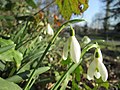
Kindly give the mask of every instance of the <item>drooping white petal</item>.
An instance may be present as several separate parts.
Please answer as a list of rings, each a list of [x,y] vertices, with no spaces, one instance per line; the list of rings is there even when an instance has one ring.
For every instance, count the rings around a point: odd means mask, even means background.
[[[50,25],[51,24],[47,24],[47,33],[50,35],[54,35],[54,32]]]
[[[66,60],[68,56],[68,51],[69,41],[68,39],[63,48],[63,55],[62,56],[63,60]]]
[[[97,79],[99,79],[101,75],[99,71],[98,73],[97,69],[94,74]]]
[[[96,66],[97,66],[96,62],[97,64],[96,60],[93,60],[88,68],[87,75],[87,79],[89,80],[93,80],[94,79],[94,75],[96,71]]]
[[[106,68],[104,64],[102,64],[104,63],[98,60],[98,69],[101,75],[103,81],[105,82],[106,81],[108,77],[108,73]]]
[[[76,63],[78,63],[80,59],[81,51],[80,45],[75,36],[71,36],[71,40],[70,49],[70,55],[72,60]]]

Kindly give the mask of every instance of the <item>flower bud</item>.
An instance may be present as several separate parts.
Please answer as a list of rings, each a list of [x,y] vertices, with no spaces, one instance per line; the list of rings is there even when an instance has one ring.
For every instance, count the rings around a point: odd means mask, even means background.
[[[47,24],[47,33],[50,35],[54,35],[54,32],[50,25],[51,24]]]

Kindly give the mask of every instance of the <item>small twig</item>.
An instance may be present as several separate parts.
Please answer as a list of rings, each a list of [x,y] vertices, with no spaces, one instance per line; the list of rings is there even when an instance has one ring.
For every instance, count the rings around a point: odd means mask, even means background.
[[[44,7],[34,14],[35,15],[47,8],[56,1],[54,0],[52,2],[48,4]]]

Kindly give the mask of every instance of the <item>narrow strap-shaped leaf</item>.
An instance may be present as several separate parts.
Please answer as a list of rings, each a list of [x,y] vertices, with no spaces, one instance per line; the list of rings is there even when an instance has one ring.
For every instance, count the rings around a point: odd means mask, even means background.
[[[0,47],[0,54],[5,52],[11,49],[16,45],[12,44],[11,45],[7,45],[2,47]]]
[[[19,37],[22,35],[27,26],[28,22],[25,22],[24,26],[18,31],[13,40],[15,42],[17,42]]]
[[[12,82],[6,80],[2,78],[0,78],[0,90],[22,90],[22,88],[21,88],[16,84]]]
[[[18,74],[8,78],[6,80],[16,83],[18,83],[24,80],[28,79],[28,78],[30,74],[30,72],[34,71],[32,70],[27,70],[29,71],[22,72]],[[49,67],[41,67],[37,69],[35,73],[34,77],[39,75],[49,70],[51,68]]]

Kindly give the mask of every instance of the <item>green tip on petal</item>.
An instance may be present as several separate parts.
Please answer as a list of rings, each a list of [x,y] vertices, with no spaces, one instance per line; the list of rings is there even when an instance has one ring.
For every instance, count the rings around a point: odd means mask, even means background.
[[[98,58],[98,61],[99,59],[102,63],[103,59],[102,54],[100,48],[96,48],[94,56],[94,58]]]
[[[97,79],[99,79],[101,76],[100,71],[99,73],[96,69],[96,72],[94,74]]]

